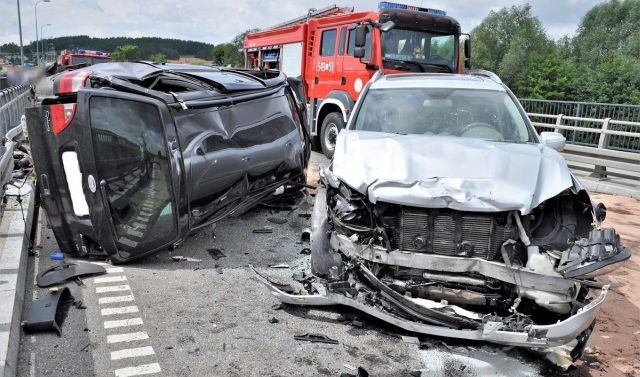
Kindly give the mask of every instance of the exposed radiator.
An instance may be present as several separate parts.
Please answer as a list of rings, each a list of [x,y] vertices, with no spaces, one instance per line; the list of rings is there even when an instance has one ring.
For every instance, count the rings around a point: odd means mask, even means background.
[[[429,209],[402,207],[398,221],[398,248],[402,250],[453,256],[478,257],[493,261],[500,252],[500,246],[508,239],[515,239],[517,230],[515,224],[511,224],[506,213],[482,213],[464,212],[445,209]]]

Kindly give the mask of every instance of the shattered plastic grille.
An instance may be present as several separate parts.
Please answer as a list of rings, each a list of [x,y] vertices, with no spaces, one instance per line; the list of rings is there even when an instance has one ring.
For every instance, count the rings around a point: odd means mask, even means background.
[[[515,236],[515,226],[508,224],[500,224],[497,220],[495,214],[483,214],[446,210],[403,207],[399,217],[399,228],[398,247],[403,250],[452,256],[479,257],[493,261],[499,252],[502,243]]]

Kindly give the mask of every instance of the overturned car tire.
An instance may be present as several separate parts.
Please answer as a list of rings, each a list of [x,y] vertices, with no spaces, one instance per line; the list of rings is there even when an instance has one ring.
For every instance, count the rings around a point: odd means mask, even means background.
[[[317,189],[314,208],[312,216],[311,233],[311,265],[312,273],[318,276],[329,276],[332,268],[337,272],[342,269],[343,264],[340,256],[331,249],[329,240],[327,211],[326,188],[322,187]]]

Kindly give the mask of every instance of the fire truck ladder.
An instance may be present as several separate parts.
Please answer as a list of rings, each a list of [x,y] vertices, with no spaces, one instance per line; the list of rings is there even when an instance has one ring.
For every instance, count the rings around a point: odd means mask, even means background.
[[[276,29],[306,22],[309,18],[318,18],[353,12],[354,8],[352,7],[338,7],[336,4],[320,9],[311,8],[307,14],[264,29],[265,30]]]

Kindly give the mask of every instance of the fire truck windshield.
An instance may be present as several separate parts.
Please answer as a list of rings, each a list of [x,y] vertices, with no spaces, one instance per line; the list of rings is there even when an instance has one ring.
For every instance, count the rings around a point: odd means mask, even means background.
[[[456,39],[454,35],[433,34],[426,31],[395,28],[382,34],[382,49],[384,68],[403,70],[426,72],[427,71],[438,71],[455,72],[457,58],[455,45]]]

